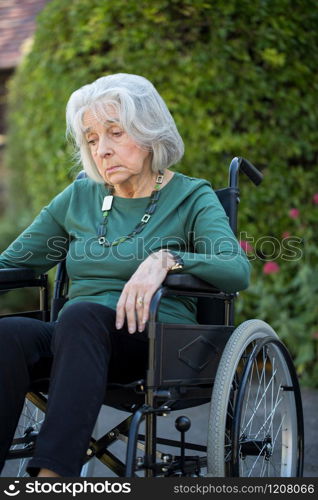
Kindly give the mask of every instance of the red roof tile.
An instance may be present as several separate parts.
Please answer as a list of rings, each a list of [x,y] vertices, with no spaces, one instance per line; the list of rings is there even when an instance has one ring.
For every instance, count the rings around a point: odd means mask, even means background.
[[[42,10],[44,6],[50,0],[0,0],[0,69],[6,69],[15,67],[19,62],[22,56],[22,48],[25,41],[33,35],[36,25],[36,15]]]

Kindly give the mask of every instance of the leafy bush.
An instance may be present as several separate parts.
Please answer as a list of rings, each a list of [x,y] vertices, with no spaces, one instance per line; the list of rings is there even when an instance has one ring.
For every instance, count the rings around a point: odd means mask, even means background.
[[[318,205],[311,201],[316,190],[318,139],[317,116],[317,35],[318,13],[315,0],[255,0],[170,0],[101,2],[97,0],[51,0],[40,16],[33,47],[10,84],[10,128],[7,164],[11,171],[13,208],[12,213],[27,213],[30,218],[74,177],[70,147],[64,143],[64,113],[67,100],[72,91],[104,74],[123,72],[142,74],[153,82],[166,101],[173,114],[186,145],[185,157],[176,168],[187,174],[210,179],[216,189],[227,184],[227,166],[233,156],[245,156],[264,172],[264,183],[255,189],[245,177],[241,178],[240,228],[247,233],[243,239],[253,238],[254,266],[252,284],[238,302],[238,321],[258,316],[272,324],[282,336],[295,356],[299,372],[303,374],[304,382],[318,385],[318,374],[314,364],[318,328],[315,295],[317,288],[317,236],[314,228],[318,218]],[[260,237],[275,238],[282,244],[282,234],[287,231],[304,242],[297,244],[302,257],[285,259],[277,248],[272,256],[272,243],[259,245]],[[263,264],[270,260],[279,266],[273,274],[264,274]],[[289,212],[294,207],[301,213],[297,219],[290,217]]]

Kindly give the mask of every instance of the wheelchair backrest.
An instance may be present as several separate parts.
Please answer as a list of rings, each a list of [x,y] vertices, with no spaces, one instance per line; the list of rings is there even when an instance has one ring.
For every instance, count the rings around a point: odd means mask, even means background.
[[[231,228],[236,236],[237,230],[237,208],[239,201],[239,189],[232,187],[228,187],[221,189],[215,190],[215,194],[216,193],[229,219],[229,223]]]
[[[199,324],[206,324],[225,325],[225,306],[224,302],[217,299],[209,298],[201,298],[198,299],[197,306],[197,320]],[[229,224],[235,236],[237,232],[237,211],[239,200],[239,188],[231,187],[215,190],[215,191],[229,219]],[[231,311],[231,316],[230,321],[232,325],[234,322],[234,311],[232,306]]]

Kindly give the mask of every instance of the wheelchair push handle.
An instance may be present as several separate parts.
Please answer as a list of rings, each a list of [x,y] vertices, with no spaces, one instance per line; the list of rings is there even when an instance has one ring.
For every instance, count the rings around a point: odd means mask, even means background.
[[[261,183],[263,178],[263,174],[251,163],[247,160],[243,158],[240,158],[240,168],[250,179],[256,185],[260,184]]]
[[[255,185],[259,185],[262,181],[264,175],[250,162],[242,157],[236,157],[232,159],[230,166],[229,179],[229,183],[230,187],[238,187],[238,174],[240,170],[244,172]]]

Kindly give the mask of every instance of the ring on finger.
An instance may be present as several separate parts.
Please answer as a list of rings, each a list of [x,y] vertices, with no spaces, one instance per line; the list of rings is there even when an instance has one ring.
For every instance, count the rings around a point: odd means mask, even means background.
[[[140,295],[137,299],[137,304],[141,306],[144,304],[144,298],[141,296]]]

